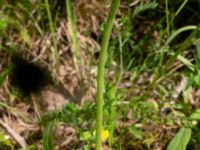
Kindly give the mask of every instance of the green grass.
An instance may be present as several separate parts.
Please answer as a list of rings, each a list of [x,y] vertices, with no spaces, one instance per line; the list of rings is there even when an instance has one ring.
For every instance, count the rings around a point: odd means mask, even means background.
[[[59,66],[60,62],[59,61],[59,57],[57,43],[55,32],[55,27],[52,19],[52,15],[50,10],[49,1],[47,0],[45,0],[45,5],[47,13],[49,23],[50,29],[52,35],[52,39],[54,48],[54,53],[55,67],[58,74],[59,74]]]
[[[5,118],[9,114],[13,118],[24,120],[29,124],[33,122],[18,107],[23,102],[15,93],[15,89],[10,86],[8,77],[10,69],[9,60],[11,49],[21,53],[29,58],[35,56],[37,60],[52,65],[51,52],[56,63],[53,69],[58,70],[58,65],[66,69],[67,75],[62,76],[70,87],[75,87],[76,81],[82,79],[88,88],[82,90],[88,94],[90,99],[85,99],[79,104],[68,103],[58,110],[47,112],[37,119],[42,129],[40,133],[42,138],[31,140],[29,147],[36,149],[36,144],[43,143],[43,149],[54,150],[58,143],[54,130],[62,125],[75,129],[75,139],[70,142],[71,149],[81,149],[85,150],[110,148],[116,150],[134,149],[139,150],[153,150],[159,145],[161,149],[190,149],[199,150],[199,128],[198,124],[200,117],[199,105],[200,71],[200,56],[199,23],[200,19],[199,10],[200,3],[186,0],[182,1],[157,1],[151,0],[139,2],[134,6],[121,2],[119,9],[119,0],[113,0],[111,4],[97,5],[108,11],[107,17],[102,14],[95,14],[97,9],[93,10],[94,4],[85,9],[82,3],[66,0],[65,5],[46,0],[37,3],[24,1],[8,2],[0,6],[0,55],[0,83],[1,89],[0,110]],[[14,149],[20,149],[15,144],[5,140],[5,132],[0,132],[0,142],[4,140],[4,144]],[[100,46],[98,61],[93,55],[98,49],[90,43],[93,42]],[[102,28],[93,33],[93,28],[99,20],[97,27]],[[67,31],[72,36],[70,41],[63,31]],[[53,47],[54,51],[45,53],[44,51]],[[45,44],[44,39],[49,40],[50,44]],[[82,25],[90,25],[86,28],[82,29]],[[74,69],[79,77],[74,77]],[[82,12],[85,18],[79,18]],[[70,66],[62,66],[66,63]],[[73,98],[80,96],[75,94]],[[87,16],[87,12],[92,15]],[[90,49],[91,44],[94,49]],[[68,135],[68,139],[73,138]]]
[[[73,56],[75,65],[77,72],[77,73],[80,77],[81,72],[79,70],[81,66],[81,58],[80,53],[81,55],[80,50],[77,36],[76,21],[76,14],[75,16],[74,11],[71,0],[65,0],[66,5],[66,9],[68,21],[69,23],[68,22],[69,31],[72,36],[71,39],[72,37],[72,48],[75,56],[74,57]]]

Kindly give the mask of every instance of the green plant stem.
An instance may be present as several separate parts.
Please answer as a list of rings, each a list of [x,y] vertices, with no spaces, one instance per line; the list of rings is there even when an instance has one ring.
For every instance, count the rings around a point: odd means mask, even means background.
[[[56,38],[55,33],[55,28],[53,24],[52,18],[50,10],[50,8],[48,0],[45,0],[45,5],[48,17],[50,28],[50,29],[52,36],[53,43],[54,49],[54,55],[56,70],[56,71],[59,75],[59,69],[58,71],[59,67],[59,59],[58,50]]]
[[[110,117],[109,134],[109,138],[108,140],[110,148],[113,144],[114,131],[116,123],[117,106],[117,99],[118,101],[117,92],[117,87],[119,86],[123,73],[123,59],[122,46],[123,48],[122,44],[122,41],[121,34],[118,38],[119,43],[120,57],[120,71],[118,75],[117,80],[113,94],[113,97],[110,97],[115,99],[112,101],[112,105],[110,109],[111,109]]]
[[[166,18],[167,32],[168,36],[170,31],[169,17],[168,3],[168,0],[165,0],[165,8]]]
[[[188,1],[189,0],[184,0],[184,1],[175,13],[175,16],[177,16],[187,3]]]
[[[74,60],[75,66],[77,71],[79,72],[79,68],[81,63],[80,51],[78,43],[77,32],[76,23],[76,19],[73,9],[71,0],[65,0],[66,4],[66,7],[67,11],[66,9],[69,25],[69,29],[70,33],[72,36],[72,50],[74,51],[75,57],[73,58]]]
[[[104,79],[105,65],[107,57],[107,52],[110,36],[114,20],[117,11],[118,5],[119,7],[120,0],[112,0],[111,6],[108,17],[103,34],[103,36],[101,46],[100,56],[98,66],[97,85],[97,104],[96,102],[97,107],[96,124],[96,145],[95,149],[98,150],[102,150],[102,142],[101,138],[103,125],[103,99],[104,83]]]
[[[172,25],[176,17],[177,15],[178,17],[178,15],[187,3],[188,1],[189,0],[184,0],[180,7],[179,7],[175,13],[175,14],[170,20],[169,26],[173,26]],[[164,29],[167,30],[167,27]]]

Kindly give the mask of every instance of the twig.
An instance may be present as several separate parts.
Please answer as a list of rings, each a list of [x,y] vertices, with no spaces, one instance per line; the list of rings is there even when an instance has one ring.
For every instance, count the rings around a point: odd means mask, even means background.
[[[16,132],[8,125],[5,123],[0,119],[0,124],[13,138],[22,148],[24,148],[28,145],[27,144],[23,137],[22,137]]]

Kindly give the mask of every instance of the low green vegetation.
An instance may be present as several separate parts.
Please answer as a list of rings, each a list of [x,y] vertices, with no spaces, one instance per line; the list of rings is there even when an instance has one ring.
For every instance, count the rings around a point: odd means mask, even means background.
[[[200,117],[200,69],[200,16],[199,11],[200,1],[179,0],[175,1],[169,0],[162,1],[158,0],[105,0],[101,1],[93,0],[63,1],[41,0],[37,1],[15,0],[8,1],[2,0],[0,4],[0,150],[34,150],[39,149],[50,150],[59,149],[106,150],[110,149],[117,150],[150,150],[161,149],[174,150],[199,149],[200,133],[199,123]],[[9,75],[12,71],[11,62],[11,55],[14,50],[29,61],[46,67],[55,83],[45,89],[39,94],[32,94],[27,98],[20,97],[17,89],[11,85]],[[58,96],[54,103],[62,105],[58,108],[48,110],[48,107],[54,108],[52,103],[41,96],[46,89],[55,94],[60,93],[65,99],[65,104],[61,103]],[[19,137],[26,142],[26,147],[20,142]]]

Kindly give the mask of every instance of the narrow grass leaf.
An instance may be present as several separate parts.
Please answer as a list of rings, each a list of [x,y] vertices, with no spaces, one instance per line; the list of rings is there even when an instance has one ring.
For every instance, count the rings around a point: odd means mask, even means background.
[[[55,65],[57,73],[59,74],[59,65],[60,67],[59,56],[58,49],[57,44],[58,46],[56,38],[56,34],[55,30],[56,30],[54,25],[50,9],[49,1],[47,0],[45,0],[45,5],[47,13],[49,23],[50,27],[50,29],[52,36],[53,43],[54,49],[54,53]]]
[[[69,31],[72,37],[72,48],[74,52],[75,56],[74,58],[73,58],[75,62],[74,61],[76,69],[78,72],[79,70],[79,69],[81,62],[80,51],[78,43],[77,32],[76,24],[76,20],[75,13],[74,13],[72,4],[71,0],[65,0],[66,6],[67,11],[66,9],[69,25]]]
[[[6,68],[3,72],[0,73],[0,87],[1,87],[6,78],[6,77],[9,73],[10,71],[10,67]]]
[[[53,141],[53,134],[55,123],[56,122],[52,121],[48,123],[45,127],[43,135],[43,150],[54,150]]]
[[[183,63],[185,65],[192,71],[194,71],[195,67],[188,59],[181,55],[178,55],[177,59]]]
[[[166,68],[168,68],[176,59],[180,53],[188,47],[191,43],[192,38],[196,35],[200,28],[199,29],[199,25],[197,26],[187,26],[179,29],[170,36],[165,44],[166,45],[167,45],[179,34],[185,31],[189,30],[193,30],[192,32],[185,40],[180,46],[173,56],[170,58],[166,64]]]
[[[184,0],[184,1],[179,8],[175,13],[175,16],[177,16],[187,3],[188,1],[189,0]]]

